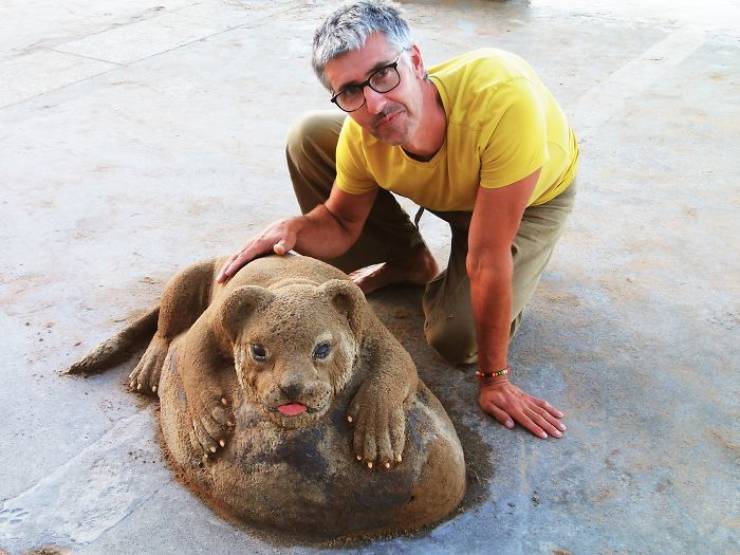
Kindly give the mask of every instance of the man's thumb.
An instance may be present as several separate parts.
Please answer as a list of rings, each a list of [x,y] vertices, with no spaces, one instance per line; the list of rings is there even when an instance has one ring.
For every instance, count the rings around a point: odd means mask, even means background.
[[[273,248],[274,252],[279,255],[283,255],[287,253],[289,249],[288,249],[284,239],[283,241],[282,239],[276,243],[275,244]]]

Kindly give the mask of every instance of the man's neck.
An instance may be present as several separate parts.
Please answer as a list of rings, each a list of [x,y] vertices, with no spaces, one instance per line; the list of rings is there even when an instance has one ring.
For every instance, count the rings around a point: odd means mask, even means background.
[[[423,96],[422,117],[418,128],[411,141],[402,147],[407,154],[418,161],[428,161],[440,150],[445,140],[447,125],[446,113],[437,89],[428,78],[423,84]]]

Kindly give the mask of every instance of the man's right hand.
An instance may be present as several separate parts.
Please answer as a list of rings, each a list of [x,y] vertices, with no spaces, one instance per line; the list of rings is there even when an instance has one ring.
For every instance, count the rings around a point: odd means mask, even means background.
[[[272,253],[279,255],[284,255],[294,248],[297,240],[297,235],[303,225],[303,218],[298,217],[278,221],[270,225],[257,237],[249,242],[238,252],[232,255],[222,268],[217,278],[217,283],[224,283],[234,275],[245,265],[252,260],[260,256]]]

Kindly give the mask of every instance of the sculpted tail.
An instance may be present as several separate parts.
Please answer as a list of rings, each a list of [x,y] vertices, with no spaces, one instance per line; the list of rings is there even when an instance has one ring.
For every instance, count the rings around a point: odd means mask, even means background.
[[[128,359],[133,351],[144,346],[152,337],[158,328],[159,305],[136,320],[112,337],[91,350],[86,356],[68,368],[64,373],[73,374],[88,374],[97,373],[108,369]]]

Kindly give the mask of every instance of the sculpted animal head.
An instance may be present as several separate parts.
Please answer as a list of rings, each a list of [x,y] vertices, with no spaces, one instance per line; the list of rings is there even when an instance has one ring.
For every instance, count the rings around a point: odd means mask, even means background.
[[[219,316],[220,329],[232,347],[238,383],[267,413],[273,421],[284,427],[295,428],[313,423],[326,413],[336,396],[351,378],[359,351],[359,337],[363,323],[363,316],[368,309],[365,298],[358,287],[346,280],[331,280],[319,285],[310,281],[298,282],[294,280],[282,286],[277,285],[268,290],[257,286],[243,286],[232,292],[222,304]]]

